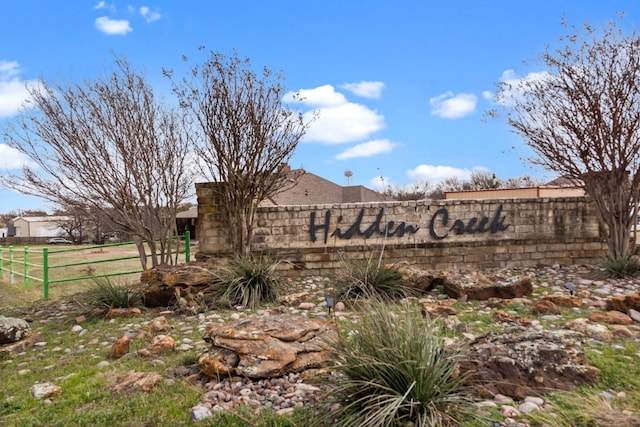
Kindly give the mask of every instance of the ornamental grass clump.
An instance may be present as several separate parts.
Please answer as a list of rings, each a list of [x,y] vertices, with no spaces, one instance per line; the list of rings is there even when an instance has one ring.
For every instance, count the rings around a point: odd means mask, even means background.
[[[123,284],[114,282],[107,278],[94,279],[93,285],[84,293],[78,297],[79,304],[89,309],[130,308],[142,305],[143,299],[142,289],[135,285],[127,282]]]
[[[324,408],[331,408],[323,421],[335,426],[385,426],[410,425],[423,427],[432,426],[457,426],[472,418],[474,405],[465,385],[466,376],[459,373],[458,365],[463,349],[459,347],[445,347],[442,340],[437,334],[431,321],[423,317],[417,306],[405,303],[396,311],[390,311],[381,301],[370,304],[357,328],[349,337],[342,340],[336,350],[337,362],[335,369],[337,376],[331,382],[327,399],[323,402]]]
[[[640,273],[640,259],[636,256],[621,256],[617,257],[611,256],[607,256],[604,262],[604,267],[607,272],[614,277],[618,278],[636,276]]]
[[[214,297],[227,302],[233,306],[240,305],[252,309],[256,308],[262,304],[277,301],[283,287],[283,283],[275,272],[276,264],[268,263],[261,260],[246,258],[238,258],[231,261],[229,266],[220,268],[216,273],[217,279],[212,291]]]
[[[383,265],[369,261],[368,263],[344,263],[342,274],[336,279],[337,298],[341,300],[370,299],[395,300],[417,295],[418,291],[406,285],[397,265]]]

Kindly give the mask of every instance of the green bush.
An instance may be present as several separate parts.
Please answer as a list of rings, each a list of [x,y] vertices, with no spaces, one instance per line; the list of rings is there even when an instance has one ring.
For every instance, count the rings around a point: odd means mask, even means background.
[[[355,331],[336,348],[337,363],[335,370],[337,376],[327,385],[330,391],[322,405],[325,415],[325,420],[336,426],[385,426],[404,425],[427,426],[460,426],[464,420],[472,418],[474,405],[464,385],[466,377],[458,372],[458,362],[462,354],[462,347],[445,348],[431,321],[423,317],[415,305],[403,304],[400,311],[389,311],[381,301],[370,305]]]
[[[342,273],[336,280],[337,297],[339,300],[362,299],[373,299],[394,300],[417,295],[418,291],[410,287],[405,285],[403,278],[397,266],[385,266],[369,262],[365,264],[359,263],[345,264]]]
[[[216,284],[212,288],[213,297],[225,301],[234,306],[239,305],[252,309],[264,303],[277,301],[283,286],[282,282],[275,272],[276,265],[259,260],[244,258],[237,258],[231,262],[229,266],[220,268],[217,272]]]
[[[625,256],[615,257],[608,255],[604,262],[604,267],[607,272],[614,277],[619,278],[623,277],[636,276],[640,271],[640,260],[635,256]]]
[[[108,278],[94,279],[94,284],[83,294],[79,295],[79,301],[81,305],[89,309],[131,308],[142,304],[142,289],[133,284],[128,283],[122,284],[114,283]]]

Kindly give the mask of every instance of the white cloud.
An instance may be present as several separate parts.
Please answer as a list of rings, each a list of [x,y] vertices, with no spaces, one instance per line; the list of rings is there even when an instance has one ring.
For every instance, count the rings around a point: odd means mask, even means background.
[[[28,165],[32,167],[36,166],[28,157],[24,155],[16,149],[12,148],[5,144],[0,144],[0,169],[7,170],[18,169],[22,169],[23,165]]]
[[[464,93],[455,95],[451,92],[447,92],[429,100],[432,110],[432,115],[448,119],[457,119],[471,114],[475,109],[477,101],[477,97],[473,94]]]
[[[116,9],[115,5],[107,3],[104,1],[99,1],[94,7],[94,9],[98,10],[102,10],[102,9],[110,11],[111,13],[115,13]]]
[[[298,103],[317,109],[304,112],[304,120],[312,122],[304,137],[304,141],[334,144],[353,142],[367,138],[384,127],[384,116],[375,111],[361,104],[349,102],[344,95],[336,91],[332,85],[325,85],[310,89],[302,89],[297,92],[288,92],[283,98],[284,103]]]
[[[158,20],[161,18],[161,14],[159,12],[155,11],[151,11],[149,7],[145,6],[141,6],[139,10],[141,15],[145,19],[147,23],[150,23]]]
[[[332,85],[324,85],[311,89],[302,89],[297,92],[288,92],[283,98],[283,102],[298,102],[304,105],[314,107],[324,107],[341,105],[348,102],[344,95],[336,91]]]
[[[379,99],[384,88],[384,83],[379,81],[364,81],[357,83],[348,83],[341,86],[341,87],[350,92],[354,94],[359,96],[368,98]]]
[[[106,16],[102,16],[95,19],[95,25],[98,30],[108,35],[125,35],[132,30],[128,20],[122,20],[112,19]]]
[[[318,118],[312,123],[304,137],[304,141],[309,141],[336,144],[358,141],[368,137],[384,127],[384,117],[375,111],[370,109],[363,105],[352,103],[345,103],[345,104],[318,109]],[[305,112],[305,120],[310,120],[314,113],[312,112]]]
[[[31,81],[19,79],[20,70],[19,65],[16,61],[10,61],[0,60],[0,117],[9,117],[14,115],[18,112],[21,105],[28,100],[29,95],[27,89],[27,85],[34,85],[38,82],[34,80]]]
[[[380,154],[391,152],[396,145],[397,145],[386,139],[380,139],[358,144],[345,150],[336,156],[336,160],[344,160],[353,158],[370,157]]]
[[[414,181],[424,181],[435,184],[445,180],[448,178],[456,177],[464,181],[469,180],[471,176],[472,170],[466,169],[462,169],[449,166],[439,166],[422,164],[414,168],[407,171],[407,176]]]

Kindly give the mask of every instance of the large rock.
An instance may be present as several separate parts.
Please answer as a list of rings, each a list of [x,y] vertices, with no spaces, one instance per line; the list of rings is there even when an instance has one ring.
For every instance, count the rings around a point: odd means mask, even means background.
[[[640,294],[635,293],[630,295],[621,295],[615,296],[608,300],[606,306],[607,310],[614,310],[619,311],[624,313],[628,313],[631,309],[640,311]]]
[[[171,266],[164,265],[142,271],[140,281],[143,288],[143,294],[145,306],[150,307],[166,307],[176,303],[176,294],[188,299],[200,293],[206,293],[208,288],[215,282],[215,276],[209,269],[203,266],[192,264],[187,265]]]
[[[332,354],[331,342],[337,342],[338,336],[334,323],[324,320],[283,314],[276,316],[258,316],[210,326],[205,332],[204,340],[212,344],[211,349],[198,357],[198,363],[203,373],[212,378],[230,375],[238,375],[253,378],[270,378],[324,366],[330,361]]]
[[[17,318],[0,316],[0,344],[5,344],[17,342],[27,337],[31,334],[31,330],[27,321]]]
[[[516,277],[489,276],[475,274],[462,278],[458,278],[454,280],[449,279],[444,282],[444,290],[447,295],[452,298],[458,299],[464,296],[469,300],[488,300],[492,298],[508,299],[519,298],[531,294],[533,290],[531,278],[527,276],[522,277],[514,276]]]
[[[384,267],[388,269],[396,268],[402,277],[404,285],[422,292],[427,292],[443,285],[446,281],[446,277],[443,275],[436,275],[428,273],[406,262],[403,262],[395,264],[388,264]]]
[[[460,370],[470,375],[469,383],[478,395],[490,397],[496,394],[502,394],[518,399],[528,396],[539,396],[555,390],[568,391],[581,384],[591,384],[599,377],[600,370],[588,365],[582,344],[584,336],[578,332],[566,330],[514,333],[492,333],[476,338],[470,347],[469,353],[461,363]]]

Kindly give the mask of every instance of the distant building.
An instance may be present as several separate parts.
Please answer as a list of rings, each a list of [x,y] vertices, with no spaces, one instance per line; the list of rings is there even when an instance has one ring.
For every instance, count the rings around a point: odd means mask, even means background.
[[[473,190],[444,192],[444,198],[448,200],[459,199],[475,200],[484,199],[525,198],[544,198],[567,197],[581,197],[585,195],[584,187],[576,185],[566,178],[559,178],[543,185],[532,187],[497,189]]]
[[[341,186],[319,176],[300,169],[292,170],[287,166],[285,166],[288,176],[284,189],[261,203],[260,206],[292,205],[315,205],[348,203],[390,201],[394,198],[359,185],[355,186]],[[176,215],[176,222],[178,231],[181,235],[188,229],[192,238],[196,238],[196,225],[198,214],[197,206]]]
[[[361,185],[353,186],[341,186],[319,176],[305,171],[301,169],[293,170],[288,169],[288,182],[285,186],[284,189],[261,203],[262,206],[285,205],[309,205],[343,203],[372,202],[387,201],[394,200],[389,196],[372,190]]]
[[[190,234],[190,239],[197,239],[196,232],[196,225],[198,213],[198,209],[196,205],[188,209],[188,210],[176,213],[176,221],[177,231],[179,235],[183,235],[188,230]]]
[[[61,223],[72,220],[72,218],[67,216],[39,216],[37,217],[18,217],[13,220],[13,227],[10,227],[9,231],[12,231],[11,236],[7,235],[7,237],[55,237],[65,235],[66,233],[64,229],[60,227]]]

